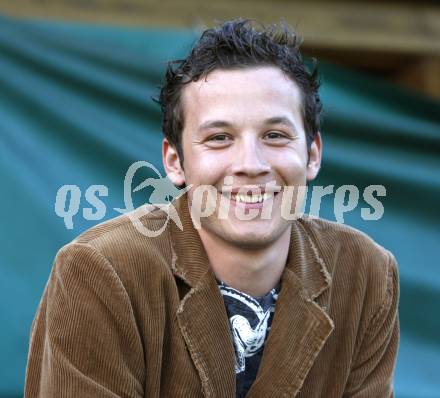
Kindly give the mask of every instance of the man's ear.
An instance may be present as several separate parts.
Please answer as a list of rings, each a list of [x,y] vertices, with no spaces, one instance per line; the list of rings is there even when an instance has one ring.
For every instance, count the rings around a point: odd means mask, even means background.
[[[317,175],[320,169],[322,154],[322,142],[320,133],[318,132],[315,137],[310,147],[309,152],[309,159],[306,172],[306,177],[307,181],[313,180]]]
[[[172,181],[175,186],[181,186],[185,184],[185,178],[184,173],[182,169],[181,164],[178,153],[175,147],[169,143],[169,142],[165,137],[162,144],[163,164],[168,177]]]

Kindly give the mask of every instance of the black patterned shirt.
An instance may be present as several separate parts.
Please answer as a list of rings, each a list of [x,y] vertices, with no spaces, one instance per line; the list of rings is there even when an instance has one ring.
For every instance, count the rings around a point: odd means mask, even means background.
[[[278,296],[279,286],[273,289],[264,296],[255,298],[245,293],[228,286],[223,282],[219,282],[219,287],[224,300],[231,330],[235,352],[236,394],[237,398],[245,397],[256,377],[263,352],[265,342],[269,333],[275,308],[275,304]]]

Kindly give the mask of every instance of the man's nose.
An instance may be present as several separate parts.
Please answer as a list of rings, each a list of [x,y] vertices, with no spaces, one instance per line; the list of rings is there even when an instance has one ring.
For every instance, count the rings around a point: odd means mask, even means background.
[[[233,157],[235,157],[232,168],[232,173],[237,176],[256,177],[270,173],[270,165],[265,156],[263,148],[261,148],[261,144],[257,137],[246,137],[241,139],[239,145],[236,146],[237,150]]]

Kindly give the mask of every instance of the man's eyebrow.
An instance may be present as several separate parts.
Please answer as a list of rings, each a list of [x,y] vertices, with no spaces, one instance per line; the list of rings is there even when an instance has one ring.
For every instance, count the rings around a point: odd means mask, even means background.
[[[224,120],[208,120],[200,125],[198,128],[199,132],[200,131],[211,128],[228,128],[232,127],[232,123],[229,122]]]
[[[293,129],[296,129],[296,125],[288,118],[284,116],[276,116],[264,120],[263,124],[266,125],[271,125],[278,124],[285,125]]]
[[[274,125],[279,124],[287,126],[293,129],[296,129],[296,125],[287,117],[283,116],[274,116],[263,120],[262,125],[266,126],[269,125]],[[198,127],[198,131],[200,131],[211,128],[229,128],[233,127],[233,123],[229,122],[225,120],[209,120],[204,122]]]

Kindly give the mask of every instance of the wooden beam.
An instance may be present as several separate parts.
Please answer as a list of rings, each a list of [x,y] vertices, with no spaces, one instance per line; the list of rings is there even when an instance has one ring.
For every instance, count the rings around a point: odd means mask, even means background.
[[[409,2],[379,1],[334,1],[244,0],[238,1],[230,0],[208,3],[203,0],[82,0],[0,0],[0,14],[29,18],[57,19],[105,24],[201,29],[212,26],[218,21],[242,17],[255,19],[268,24],[284,20],[298,31],[304,39],[303,51],[306,55],[361,70],[365,70],[434,97],[440,98],[440,7],[431,1],[419,0],[415,6]]]
[[[430,58],[428,59],[421,59],[408,64],[399,71],[394,77],[394,79],[397,83],[402,84],[412,89],[429,95],[436,98],[440,98],[440,58]]]
[[[345,1],[326,2],[322,1],[250,0],[235,1],[231,0],[208,3],[203,0],[160,0],[92,0],[84,1],[62,0],[0,0],[0,13],[13,16],[33,18],[50,18],[113,24],[170,27],[179,27],[212,26],[215,20],[225,20],[239,17],[254,18],[265,23],[277,22],[282,18],[297,29],[305,40],[305,45],[312,47],[352,50],[387,51],[423,56],[440,54],[440,8],[430,2],[419,2],[415,5],[410,3]]]

